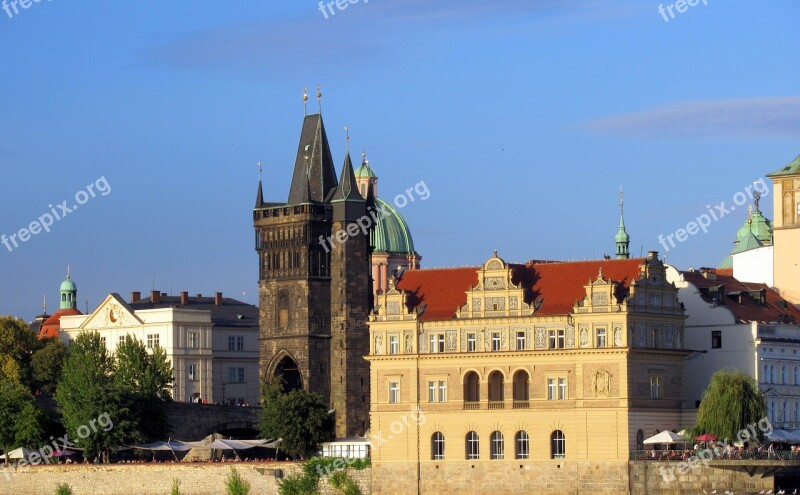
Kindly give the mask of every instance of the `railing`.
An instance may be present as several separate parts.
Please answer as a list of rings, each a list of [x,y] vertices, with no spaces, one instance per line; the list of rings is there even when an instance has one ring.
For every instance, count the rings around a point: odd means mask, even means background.
[[[766,449],[742,449],[734,448],[731,452],[724,449],[713,450],[713,444],[708,447],[713,457],[709,460],[754,460],[767,461],[771,460],[784,461],[800,461],[800,451],[776,450],[771,452]],[[697,456],[704,448],[696,451],[691,449],[681,450],[658,450],[632,451],[630,454],[630,460],[651,461],[669,461],[682,462],[687,461],[693,456]]]
[[[474,401],[465,401],[464,404],[464,410],[480,410],[480,402]]]
[[[513,404],[513,408],[516,409],[530,409],[530,401],[528,400],[514,400]]]
[[[505,405],[504,401],[489,401],[488,408],[490,410],[500,410],[505,409]]]

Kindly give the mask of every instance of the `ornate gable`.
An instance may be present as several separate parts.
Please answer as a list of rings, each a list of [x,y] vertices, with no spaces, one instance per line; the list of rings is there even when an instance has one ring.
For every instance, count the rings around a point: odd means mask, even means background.
[[[467,303],[460,308],[456,315],[460,318],[504,317],[529,315],[533,313],[531,306],[524,301],[524,289],[521,284],[514,284],[512,268],[495,252],[477,271],[478,284],[467,291]]]
[[[80,328],[82,330],[100,330],[115,327],[127,327],[141,325],[143,324],[142,320],[137,317],[131,307],[117,294],[110,294],[86,320]]]

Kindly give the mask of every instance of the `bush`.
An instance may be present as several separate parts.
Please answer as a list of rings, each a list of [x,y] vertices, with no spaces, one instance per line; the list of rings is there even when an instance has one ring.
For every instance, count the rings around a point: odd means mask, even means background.
[[[176,477],[173,481],[171,491],[171,495],[180,495],[180,482]]]
[[[239,473],[233,468],[231,468],[231,472],[228,476],[226,483],[227,495],[248,495],[251,488],[250,483],[243,479]]]
[[[55,495],[73,495],[73,492],[70,486],[65,483],[62,483],[57,486],[56,490]]]
[[[318,478],[306,475],[294,474],[296,475],[291,475],[280,481],[279,488],[279,495],[313,495],[317,493],[318,482]]]

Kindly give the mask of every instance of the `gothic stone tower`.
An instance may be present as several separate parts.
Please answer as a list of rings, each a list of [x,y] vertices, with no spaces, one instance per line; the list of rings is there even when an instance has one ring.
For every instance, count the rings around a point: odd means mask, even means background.
[[[300,388],[321,394],[335,412],[337,437],[363,435],[368,427],[369,401],[369,366],[364,357],[369,351],[367,322],[371,298],[369,226],[361,227],[368,216],[367,201],[358,193],[349,151],[345,158],[340,181],[337,180],[322,117],[317,114],[305,116],[288,200],[285,204],[265,203],[260,181],[254,213],[254,223],[260,270],[259,283],[260,315],[260,373],[265,378],[281,375],[289,388]]]

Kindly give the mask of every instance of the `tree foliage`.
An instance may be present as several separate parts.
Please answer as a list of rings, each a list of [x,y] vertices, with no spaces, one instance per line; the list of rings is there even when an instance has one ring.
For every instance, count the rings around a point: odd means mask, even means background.
[[[8,452],[19,447],[38,448],[42,440],[43,432],[40,426],[41,413],[36,405],[33,397],[25,387],[16,381],[8,380],[0,380],[0,447],[5,453],[5,463],[8,464]]]
[[[97,456],[116,444],[115,436],[101,430],[85,438],[79,438],[78,429],[104,414],[109,414],[114,424],[114,432],[124,425],[119,421],[120,411],[119,399],[114,392],[112,385],[113,362],[106,350],[105,345],[97,332],[93,333],[81,333],[72,343],[67,357],[64,362],[61,379],[57,386],[55,397],[60,407],[64,426],[70,438],[81,448],[85,449],[84,455],[88,458]]]
[[[30,366],[32,353],[41,347],[36,335],[29,328],[25,322],[20,319],[12,317],[0,317],[0,378],[15,380],[29,387],[31,377]]]
[[[302,390],[294,390],[285,394],[282,381],[278,378],[264,383],[263,406],[260,419],[260,428],[263,435],[269,438],[282,438],[280,449],[289,455],[306,459],[315,454],[321,443],[335,439],[333,416],[329,413],[329,409],[320,395]]]
[[[736,439],[739,431],[754,423],[758,423],[765,415],[766,408],[764,398],[758,389],[756,381],[748,375],[738,370],[732,369],[726,369],[715,372],[712,376],[709,386],[703,394],[696,424],[691,431],[694,436],[706,433],[722,438]]]
[[[67,348],[59,338],[54,338],[43,341],[43,346],[38,350],[33,353],[31,360],[31,366],[33,377],[33,383],[34,389],[40,390],[49,395],[55,393],[56,386],[59,380],[65,358],[67,354]]]

